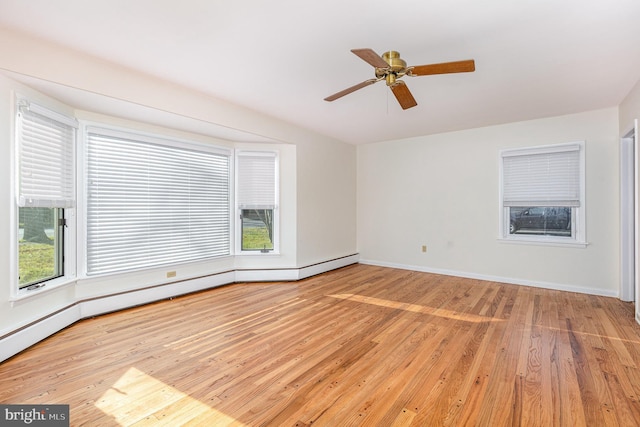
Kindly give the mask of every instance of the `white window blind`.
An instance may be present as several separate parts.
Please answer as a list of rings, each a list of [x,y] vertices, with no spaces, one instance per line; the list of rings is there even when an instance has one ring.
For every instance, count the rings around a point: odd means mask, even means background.
[[[581,194],[580,150],[581,144],[568,144],[542,150],[531,149],[527,150],[511,150],[502,154],[503,166],[503,206],[556,206],[579,207]]]
[[[240,209],[274,209],[276,206],[276,153],[272,152],[239,152],[237,158],[237,204]]]
[[[166,264],[185,262],[228,255],[230,251],[230,155],[224,152],[212,152],[199,148],[147,140],[137,135],[93,128],[88,130],[87,176],[87,274],[96,274],[144,268]]]
[[[74,149],[77,123],[75,119],[47,109],[21,99],[18,104],[18,114],[16,127],[18,144],[18,207],[29,207],[68,208],[75,206],[75,184]]]

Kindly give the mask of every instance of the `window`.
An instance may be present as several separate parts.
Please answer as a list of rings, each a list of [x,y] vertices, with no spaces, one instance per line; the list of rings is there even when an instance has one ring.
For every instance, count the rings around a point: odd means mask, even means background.
[[[220,149],[108,129],[88,128],[87,133],[87,228],[86,232],[87,274],[99,274],[201,260],[230,255],[230,153]]]
[[[273,152],[248,152],[238,151],[237,156],[237,201],[239,220],[239,239],[240,251],[251,251],[261,253],[278,252],[278,238],[277,227],[278,221],[277,198],[277,154]]]
[[[510,150],[502,150],[500,158],[501,184],[500,193],[501,208],[500,229],[501,237],[508,240],[556,243],[585,243],[584,212],[584,142]]]
[[[74,149],[77,123],[74,119],[32,103],[21,98],[18,102],[16,128],[18,152],[18,190],[17,194],[18,218],[18,280],[19,288],[26,288],[32,286],[40,286],[45,282],[65,275],[65,211],[75,207],[75,180]]]

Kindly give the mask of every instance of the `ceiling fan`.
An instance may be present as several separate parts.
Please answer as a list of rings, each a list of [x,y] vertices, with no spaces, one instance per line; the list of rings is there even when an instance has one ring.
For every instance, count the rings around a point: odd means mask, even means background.
[[[369,79],[327,97],[323,100],[330,102],[365,87],[382,80],[385,80],[402,108],[407,109],[416,106],[417,103],[405,83],[400,78],[406,75],[411,77],[429,75],[452,73],[471,72],[475,71],[475,65],[474,60],[468,60],[413,66],[407,66],[406,62],[400,58],[400,53],[396,51],[389,51],[380,56],[374,50],[367,48],[362,49],[353,49],[350,51],[374,67],[375,67],[375,78]]]

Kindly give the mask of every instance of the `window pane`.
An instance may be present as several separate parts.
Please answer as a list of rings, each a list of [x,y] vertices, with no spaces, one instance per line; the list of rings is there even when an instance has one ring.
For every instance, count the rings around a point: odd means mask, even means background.
[[[266,251],[273,250],[273,209],[242,209],[242,250],[257,250]]]
[[[572,220],[572,208],[568,207],[546,206],[543,207],[538,206],[534,207],[510,207],[509,210],[510,221],[509,234],[547,235],[552,236],[562,236],[571,237],[572,233],[571,218]]]
[[[63,218],[62,209],[26,207],[20,207],[19,212],[19,284],[21,288],[43,281],[58,277],[63,275],[62,266],[63,242],[59,219]]]

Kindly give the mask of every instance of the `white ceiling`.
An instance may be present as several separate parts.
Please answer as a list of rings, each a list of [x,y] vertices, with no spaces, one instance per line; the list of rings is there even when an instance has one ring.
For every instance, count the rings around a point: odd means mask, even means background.
[[[359,144],[572,113],[618,105],[640,77],[640,0],[397,0],[393,1],[359,0],[245,0],[241,1],[195,0],[0,0],[0,25],[46,39],[213,96],[350,143]],[[397,49],[410,66],[474,58],[476,72],[404,78],[419,105],[403,111],[382,81],[330,103],[324,97],[374,76],[372,67],[350,52],[350,48],[371,48],[379,53]]]

